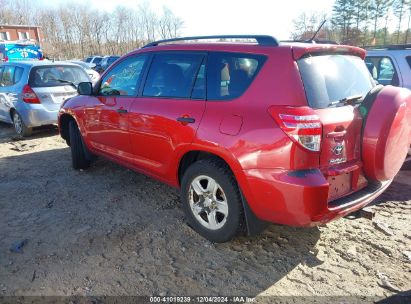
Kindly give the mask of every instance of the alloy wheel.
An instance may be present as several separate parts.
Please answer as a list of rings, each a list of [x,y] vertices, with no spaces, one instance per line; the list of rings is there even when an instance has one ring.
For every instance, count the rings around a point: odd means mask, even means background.
[[[191,211],[198,222],[205,227],[211,230],[217,230],[224,226],[228,215],[228,205],[226,196],[221,186],[212,178],[208,176],[202,175],[197,177],[191,182],[189,190],[189,200]]]

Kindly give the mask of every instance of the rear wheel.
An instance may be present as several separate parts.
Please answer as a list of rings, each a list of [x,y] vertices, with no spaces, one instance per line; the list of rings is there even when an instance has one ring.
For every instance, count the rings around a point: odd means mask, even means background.
[[[230,240],[236,236],[241,230],[243,221],[243,213],[240,193],[235,179],[228,167],[224,162],[217,160],[200,160],[191,165],[184,174],[182,181],[181,195],[187,220],[194,230],[207,239],[213,242],[225,242]]]
[[[20,115],[17,111],[14,111],[13,116],[13,124],[16,132],[19,136],[24,137],[30,136],[32,133],[32,128],[27,127],[24,123]]]
[[[74,169],[84,169],[89,167],[91,163],[91,156],[83,142],[81,134],[75,122],[70,120],[69,125],[69,130],[70,144],[72,159],[72,165]]]

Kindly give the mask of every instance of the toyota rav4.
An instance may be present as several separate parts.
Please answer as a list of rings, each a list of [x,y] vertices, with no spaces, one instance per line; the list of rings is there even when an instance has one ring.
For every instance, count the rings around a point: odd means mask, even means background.
[[[303,43],[280,43],[271,36],[214,36],[210,37],[193,37],[154,42],[121,58],[105,72],[94,87],[89,83],[81,83],[78,88],[79,96],[70,99],[63,104],[59,114],[59,126],[61,135],[71,148],[72,164],[75,169],[87,168],[96,155],[104,157],[181,189],[181,198],[189,225],[206,238],[215,242],[229,241],[240,232],[256,233],[268,222],[297,226],[314,226],[339,218],[362,208],[383,192],[400,169],[410,145],[410,117],[411,91],[402,88],[376,86],[364,62],[365,51],[357,47]],[[213,38],[220,41],[215,43],[200,40]]]

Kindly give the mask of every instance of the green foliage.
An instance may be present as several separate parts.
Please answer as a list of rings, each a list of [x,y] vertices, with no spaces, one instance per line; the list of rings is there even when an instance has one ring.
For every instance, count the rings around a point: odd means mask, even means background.
[[[411,0],[335,0],[332,11],[331,21],[326,29],[327,37],[324,39],[332,39],[341,43],[362,46],[374,44],[408,43],[411,39]],[[310,20],[310,16],[304,13],[304,18],[298,19],[299,31],[294,32],[293,38],[307,36],[308,29],[306,20]]]

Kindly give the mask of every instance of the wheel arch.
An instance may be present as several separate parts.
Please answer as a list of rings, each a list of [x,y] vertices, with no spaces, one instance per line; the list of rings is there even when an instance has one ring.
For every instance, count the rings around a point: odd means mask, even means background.
[[[16,113],[16,109],[13,107],[11,108],[10,108],[9,112],[10,118],[13,123],[14,120],[14,116],[13,118],[15,111]]]
[[[77,125],[77,123],[75,119],[71,114],[65,113],[59,117],[59,123],[58,121],[60,135],[65,141],[66,139],[67,144],[70,145],[69,126],[70,121],[74,121]]]
[[[185,152],[180,159],[178,163],[178,172],[177,170],[178,185],[181,186],[181,181],[184,173],[190,165],[197,161],[201,159],[218,159],[224,162],[230,170],[234,177],[236,181],[239,188],[242,199],[242,203],[244,214],[245,221],[246,225],[247,235],[254,235],[260,233],[267,225],[267,223],[257,218],[257,217],[251,209],[247,200],[243,192],[249,193],[246,182],[245,182],[240,163],[233,159],[229,159],[229,157],[225,155],[211,151],[199,149],[194,149]]]

